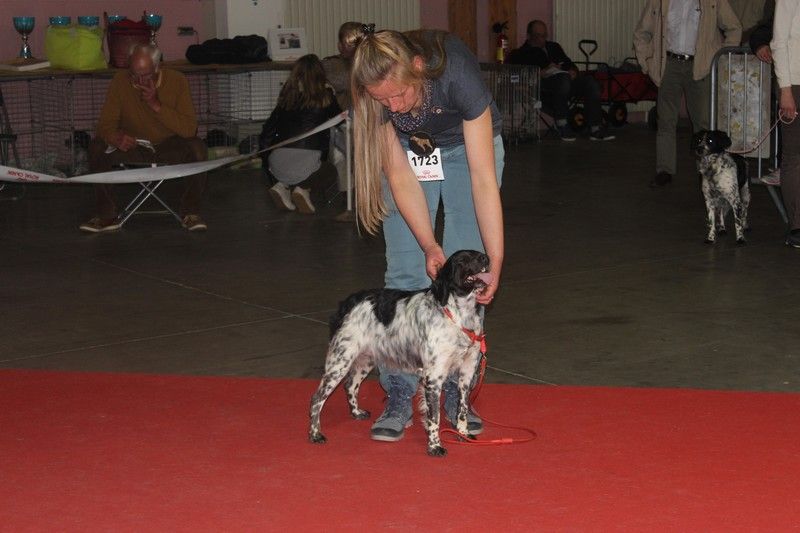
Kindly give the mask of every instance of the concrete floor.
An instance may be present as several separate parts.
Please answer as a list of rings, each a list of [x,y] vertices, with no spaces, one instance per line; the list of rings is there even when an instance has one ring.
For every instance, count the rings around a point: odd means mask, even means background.
[[[487,317],[491,368],[486,379],[497,382],[799,391],[800,342],[795,311],[800,292],[795,276],[800,252],[782,246],[783,227],[765,189],[755,186],[751,211],[752,229],[747,247],[736,247],[730,234],[715,246],[703,245],[704,211],[691,157],[684,151],[676,183],[661,191],[646,187],[654,169],[654,134],[640,125],[628,125],[609,143],[544,141],[508,147],[503,193],[506,214],[507,258],[501,292]],[[206,216],[210,229],[206,234],[189,234],[164,215],[138,215],[119,233],[93,236],[80,233],[76,227],[89,212],[94,195],[88,186],[29,186],[22,201],[0,202],[0,368],[298,377],[319,377],[327,338],[326,319],[339,301],[354,290],[381,285],[384,265],[382,241],[358,236],[354,226],[332,221],[340,206],[325,207],[316,217],[277,212],[257,171],[225,171],[213,175]]]

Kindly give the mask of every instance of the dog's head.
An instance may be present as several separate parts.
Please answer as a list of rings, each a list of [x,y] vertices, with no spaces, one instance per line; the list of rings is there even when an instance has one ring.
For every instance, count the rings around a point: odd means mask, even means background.
[[[464,297],[475,291],[481,290],[491,283],[494,277],[489,273],[490,263],[488,256],[484,253],[472,250],[461,250],[451,255],[440,270],[436,279],[431,286],[432,294],[441,305],[446,305],[450,294],[460,297]]]
[[[702,130],[693,135],[691,142],[691,148],[698,157],[702,157],[714,153],[721,153],[731,146],[732,143],[730,138],[725,132],[718,130]]]

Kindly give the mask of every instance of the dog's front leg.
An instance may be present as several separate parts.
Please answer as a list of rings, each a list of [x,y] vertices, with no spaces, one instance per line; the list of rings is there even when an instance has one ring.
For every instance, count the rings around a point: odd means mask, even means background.
[[[444,380],[444,376],[425,376],[424,383],[424,395],[426,407],[425,428],[428,436],[427,451],[428,455],[433,456],[443,456],[447,454],[446,449],[442,447],[439,434],[440,424],[440,402],[442,386]]]
[[[716,239],[716,206],[716,202],[711,196],[710,191],[703,190],[707,212],[707,225],[708,233],[705,242],[709,244],[714,243]]]
[[[458,383],[459,401],[458,413],[457,417],[456,428],[460,435],[465,439],[474,439],[474,437],[468,434],[468,421],[467,417],[469,408],[468,403],[469,393],[469,389],[472,378],[472,374],[466,376],[462,373],[459,377]]]
[[[750,230],[748,219],[749,206],[751,198],[750,194],[749,185],[748,183],[745,183],[740,190],[740,198],[742,206],[742,222],[743,230],[746,232]]]
[[[744,235],[746,220],[746,212],[742,202],[738,197],[732,202],[733,209],[736,239],[737,244],[745,244],[746,241]]]

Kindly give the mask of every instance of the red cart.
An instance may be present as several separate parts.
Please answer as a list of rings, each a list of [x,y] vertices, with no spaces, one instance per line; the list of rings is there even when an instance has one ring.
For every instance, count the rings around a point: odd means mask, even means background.
[[[607,63],[590,61],[591,55],[599,48],[596,40],[580,40],[579,48],[586,58],[582,61],[575,61],[576,64],[584,66],[584,74],[591,76],[599,82],[601,89],[601,102],[604,107],[604,119],[608,124],[618,127],[626,125],[628,115],[627,104],[633,104],[644,101],[656,102],[658,89],[650,78],[639,70],[633,70],[639,68],[635,58],[627,58],[622,64],[631,66],[627,68],[612,68]],[[586,122],[582,106],[577,101],[571,110],[569,119],[572,127],[577,130],[584,129]],[[648,123],[652,129],[656,129],[657,125],[656,105],[648,111]]]

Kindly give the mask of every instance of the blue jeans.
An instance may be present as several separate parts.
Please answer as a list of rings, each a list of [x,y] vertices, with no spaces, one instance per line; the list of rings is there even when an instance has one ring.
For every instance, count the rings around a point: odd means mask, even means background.
[[[466,249],[484,251],[475,211],[471,185],[471,178],[464,144],[441,149],[444,175],[444,181],[420,182],[425,194],[432,223],[435,224],[436,213],[441,198],[444,210],[443,250],[446,257],[459,250]],[[412,291],[430,287],[431,281],[426,272],[424,253],[398,210],[387,185],[385,186],[388,215],[383,225],[386,248],[387,270],[385,276],[385,287]],[[387,376],[394,375],[402,378],[416,391],[418,376],[379,367],[381,385],[388,391]],[[499,134],[494,140],[495,163],[498,185],[501,184],[504,165],[504,147]]]

